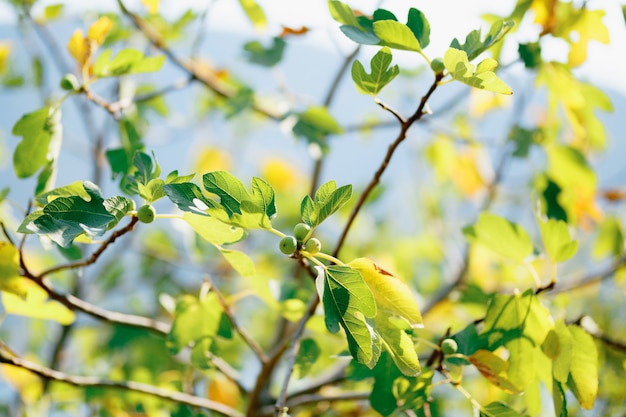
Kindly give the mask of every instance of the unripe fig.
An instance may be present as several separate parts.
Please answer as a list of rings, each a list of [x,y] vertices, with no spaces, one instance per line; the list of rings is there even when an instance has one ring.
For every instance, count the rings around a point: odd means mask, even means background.
[[[297,241],[295,237],[291,236],[287,236],[283,238],[282,238],[279,244],[279,249],[280,247],[281,252],[287,255],[292,255],[290,254],[294,253],[297,248]]]
[[[430,65],[432,70],[435,74],[439,74],[443,72],[445,68],[445,66],[442,59],[440,58],[436,58],[432,60]]]
[[[312,238],[308,240],[304,246],[304,250],[310,253],[310,254],[314,254],[318,253],[321,249],[321,243],[318,239],[314,238]]]
[[[293,232],[295,237],[298,242],[304,242],[309,236],[311,232],[311,228],[308,224],[302,223],[298,223],[294,228]]]
[[[75,91],[79,89],[80,88],[78,79],[77,78],[74,74],[69,73],[64,75],[60,82],[60,86],[63,90],[70,91]]]
[[[148,204],[149,205],[144,205],[140,207],[137,211],[137,217],[140,222],[145,223],[150,223],[154,221],[156,215],[156,211],[155,210],[152,206]]]
[[[441,346],[442,354],[447,355],[453,354],[457,352],[458,348],[457,342],[454,339],[448,338],[444,340],[443,339]]]

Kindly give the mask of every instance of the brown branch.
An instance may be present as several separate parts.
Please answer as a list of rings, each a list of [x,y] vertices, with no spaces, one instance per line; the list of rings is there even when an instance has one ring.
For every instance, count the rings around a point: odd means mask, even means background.
[[[244,417],[241,413],[223,404],[207,399],[184,393],[167,390],[148,384],[132,381],[114,381],[92,376],[77,376],[71,375],[49,368],[37,364],[6,353],[4,349],[0,349],[0,362],[18,367],[29,371],[47,380],[53,380],[84,388],[109,388],[126,390],[149,395],[178,403],[213,411],[222,415],[230,417]]]
[[[572,282],[571,284],[557,285],[548,293],[551,295],[555,295],[560,293],[573,291],[587,286],[596,284],[611,278],[622,268],[626,265],[626,255],[622,255],[621,257],[616,259],[612,265],[607,270],[580,279],[576,282]]]
[[[339,394],[333,395],[307,394],[292,398],[285,403],[285,408],[290,409],[300,406],[311,404],[316,404],[322,402],[328,402],[353,401],[368,400],[371,394],[370,392],[355,391],[353,392],[344,392]],[[271,410],[270,407],[263,407],[262,412],[263,415],[268,415],[275,414],[274,410]]]
[[[237,89],[230,86],[219,80],[217,76],[202,71],[194,65],[193,61],[185,62],[175,54],[165,45],[163,40],[158,32],[140,17],[127,9],[122,0],[117,0],[118,5],[123,14],[130,18],[134,25],[147,39],[151,44],[165,54],[168,59],[175,65],[190,75],[193,79],[198,81],[204,85],[220,97],[227,98],[231,98],[236,95]],[[253,110],[271,119],[278,120],[282,120],[285,115],[268,106],[264,106],[257,102],[252,105]]]
[[[397,148],[405,139],[409,128],[416,122],[420,120],[425,113],[424,111],[428,100],[437,88],[442,77],[442,74],[437,74],[432,84],[424,96],[423,96],[417,109],[413,115],[401,123],[401,129],[396,139],[391,143],[381,164],[368,185],[360,196],[350,215],[333,253],[333,257],[337,257],[342,247],[354,221],[359,213],[366,200],[377,185],[389,164],[394,153]]]
[[[41,280],[48,275],[64,270],[78,268],[88,266],[96,262],[105,250],[120,237],[133,230],[138,221],[137,217],[133,216],[128,225],[112,233],[107,240],[103,242],[99,248],[88,258],[78,262],[58,265],[50,268],[33,277],[36,279]]]
[[[234,330],[238,333],[243,340],[255,354],[261,363],[264,363],[268,361],[267,356],[263,350],[249,334],[246,330],[239,325],[235,317],[233,312],[226,301],[223,295],[216,286],[209,275],[205,275],[205,279],[209,284],[211,289],[217,297],[219,303]]]

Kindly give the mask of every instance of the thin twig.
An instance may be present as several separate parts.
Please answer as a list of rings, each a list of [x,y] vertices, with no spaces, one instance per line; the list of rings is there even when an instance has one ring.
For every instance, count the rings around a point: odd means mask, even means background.
[[[291,347],[288,353],[288,362],[281,391],[275,405],[275,411],[276,417],[280,417],[283,409],[286,405],[287,397],[287,392],[290,380],[294,370],[297,355],[300,345],[300,339],[303,333],[308,320],[315,314],[315,311],[320,300],[317,292],[315,292],[308,305],[304,315],[300,320],[296,329],[290,339]]]
[[[432,84],[424,96],[423,96],[417,109],[413,115],[402,123],[400,131],[397,137],[389,147],[385,156],[381,164],[368,185],[360,196],[350,215],[337,244],[332,256],[337,257],[342,247],[354,221],[368,197],[380,181],[383,174],[388,166],[395,151],[399,145],[403,142],[406,137],[408,129],[416,122],[422,118],[428,100],[437,88],[442,77],[442,74],[437,74]]]
[[[117,0],[118,5],[123,14],[130,18],[135,26],[147,39],[151,44],[165,54],[173,64],[189,74],[195,80],[199,81],[220,97],[227,98],[235,97],[237,89],[224,83],[215,75],[201,71],[194,65],[193,61],[186,62],[181,59],[168,48],[164,43],[159,33],[146,22],[134,13],[128,10],[122,0]],[[283,120],[284,114],[277,112],[275,108],[264,106],[257,102],[252,105],[253,110],[275,120]]]
[[[166,390],[152,385],[131,381],[114,381],[92,376],[76,376],[67,374],[23,359],[16,356],[9,355],[2,349],[0,349],[0,362],[18,367],[29,371],[45,379],[63,382],[75,386],[85,388],[110,388],[126,390],[153,396],[178,403],[210,410],[225,416],[232,417],[244,417],[241,413],[223,404],[214,401],[184,393]]]
[[[48,275],[61,271],[69,269],[74,269],[91,265],[96,262],[105,250],[120,237],[133,230],[138,221],[138,218],[133,216],[128,225],[112,233],[107,240],[103,242],[99,248],[87,259],[73,263],[63,264],[52,267],[35,276],[35,278],[41,280]]]
[[[262,363],[267,362],[268,358],[264,351],[248,333],[247,331],[238,324],[233,312],[230,308],[223,295],[216,286],[208,273],[204,278],[210,286],[212,291],[216,295],[221,307],[233,328],[234,329]]]
[[[623,256],[615,260],[615,262],[605,271],[584,277],[575,282],[567,281],[572,283],[570,284],[556,285],[549,293],[550,295],[554,295],[579,289],[591,285],[593,285],[611,278],[622,268],[626,265],[626,255]]]

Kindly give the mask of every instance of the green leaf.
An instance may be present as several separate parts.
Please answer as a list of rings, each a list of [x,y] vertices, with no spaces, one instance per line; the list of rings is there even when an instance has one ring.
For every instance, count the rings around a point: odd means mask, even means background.
[[[245,232],[243,229],[234,227],[224,223],[213,217],[195,215],[191,213],[187,212],[183,214],[183,218],[192,228],[198,235],[212,244],[217,246],[234,243],[242,240],[245,236]]]
[[[501,402],[492,402],[486,406],[482,407],[480,411],[480,417],[525,417],[525,415],[518,412],[507,405]]]
[[[541,47],[539,42],[532,42],[534,43],[522,44],[520,43],[518,47],[518,53],[520,57],[524,63],[525,67],[530,69],[538,67],[542,62],[541,51]]]
[[[152,157],[145,153],[137,150],[133,156],[132,165],[130,169],[131,173],[126,176],[125,181],[122,188],[131,195],[136,194],[148,202],[153,202],[165,196],[163,188],[164,182],[159,177],[161,173],[160,167],[154,156]]]
[[[238,0],[243,10],[250,21],[257,30],[262,30],[266,28],[267,24],[267,20],[264,12],[260,5],[254,0]]]
[[[392,54],[388,47],[383,47],[378,53],[373,56],[370,62],[371,70],[371,74],[366,73],[362,64],[357,60],[354,61],[352,67],[352,78],[355,83],[357,88],[360,93],[375,96],[390,82],[399,74],[399,68],[397,64],[389,69],[392,59]]]
[[[512,20],[499,20],[494,22],[484,40],[481,40],[481,31],[480,29],[472,31],[467,36],[464,44],[460,44],[459,40],[455,38],[451,43],[449,47],[465,52],[468,59],[471,61],[483,52],[498,42],[515,26],[515,22]]]
[[[525,337],[533,342],[535,346],[540,346],[553,326],[550,319],[550,315],[546,308],[540,305],[531,289],[521,293],[511,295],[499,294],[494,295],[486,313],[482,335],[487,338],[491,350],[516,338]]]
[[[340,1],[330,0],[328,3],[329,10],[333,19],[342,24],[350,26],[359,27],[359,24],[351,8],[346,4]]]
[[[112,50],[106,50],[100,54],[94,63],[93,68],[94,75],[98,77],[103,77],[118,76],[137,73],[154,72],[160,70],[165,60],[165,56],[161,55],[153,57],[145,57],[142,52],[131,48],[127,48],[122,50],[111,60]]]
[[[331,180],[320,187],[312,200],[308,195],[304,198],[301,204],[301,214],[302,220],[313,228],[319,225],[328,217],[345,205],[350,198],[352,193],[352,186],[348,184],[337,189],[335,181]]]
[[[510,341],[505,346],[509,353],[507,375],[508,380],[515,386],[518,391],[523,392],[535,378],[536,372],[536,367],[534,359],[535,352],[537,348],[531,340],[521,336]]]
[[[510,87],[503,82],[493,71],[497,65],[496,61],[490,58],[485,59],[474,69],[474,65],[469,63],[467,55],[464,51],[450,47],[446,52],[443,59],[444,63],[446,69],[454,79],[473,87],[502,94],[509,95],[513,93]]]
[[[342,128],[329,112],[326,106],[312,106],[301,113],[297,114],[297,120],[292,129],[294,135],[304,137],[310,143],[316,143],[324,150],[327,146],[325,142],[328,136],[334,134],[339,134],[343,132]]]
[[[275,193],[272,187],[265,181],[255,176],[252,180],[252,194],[248,193],[243,183],[226,171],[216,171],[203,175],[203,183],[206,190],[217,195],[220,199],[220,208],[209,208],[208,214],[216,217],[223,222],[248,229],[253,228],[260,228],[271,229],[270,219],[276,215]]]
[[[169,199],[181,210],[207,216],[206,210],[210,208],[215,208],[219,207],[217,203],[207,198],[203,195],[201,189],[196,184],[188,182],[181,183],[164,184],[163,190]]]
[[[193,179],[195,175],[194,173],[187,175],[180,176],[178,172],[178,170],[174,170],[167,175],[165,182],[167,184],[176,184],[187,183]]]
[[[377,313],[373,321],[372,330],[382,342],[382,346],[390,355],[398,369],[406,376],[414,376],[420,373],[421,369],[413,341],[406,331],[412,328],[422,327],[422,318],[417,304],[410,288],[402,281],[379,267],[371,259],[359,258],[350,262],[348,266],[358,271],[374,296]]]
[[[46,6],[44,9],[44,16],[47,21],[55,19],[59,17],[63,11],[64,7],[64,4],[53,4]]]
[[[373,294],[358,271],[346,266],[331,266],[324,269],[324,273],[319,275],[317,286],[323,288],[322,298],[325,314],[326,327],[330,332],[335,333],[342,327],[345,331],[350,351],[353,357],[360,363],[372,368],[377,359],[373,345],[373,340],[365,318],[373,318],[376,314],[376,304]]]
[[[557,356],[553,358],[553,376],[555,380],[566,385],[571,368],[574,350],[575,349],[573,335],[563,321],[564,320],[560,320],[555,323],[554,334],[557,336],[558,352]]]
[[[86,191],[81,181],[76,181],[72,183],[61,187],[59,187],[44,193],[40,194],[35,197],[35,201],[38,206],[43,206],[47,204],[53,200],[58,197],[63,197],[76,196],[80,197],[85,200],[88,200],[90,197],[89,193]]]
[[[245,43],[243,49],[247,52],[246,58],[249,62],[268,67],[272,67],[281,61],[286,43],[281,37],[274,37],[272,45],[266,49],[258,40]]]
[[[623,253],[625,240],[624,238],[624,234],[620,220],[615,217],[607,217],[601,224],[594,242],[593,250],[592,254],[595,259],[600,259],[609,256],[618,257]]]
[[[294,367],[294,375],[298,378],[302,378],[307,375],[310,369],[320,356],[321,350],[319,346],[315,340],[310,338],[305,338],[300,341],[300,345],[298,351]]]
[[[478,220],[474,225],[465,227],[463,230],[465,236],[471,243],[478,243],[503,256],[521,262],[533,252],[533,246],[530,237],[522,227],[503,218],[487,212],[481,214]]]
[[[134,210],[135,206],[134,202],[126,197],[120,196],[114,196],[107,199],[103,201],[103,205],[106,211],[111,214],[114,218],[107,226],[107,230],[109,230],[116,226],[130,211]]]
[[[13,135],[22,137],[22,141],[17,146],[13,155],[13,164],[16,175],[20,178],[26,178],[33,175],[47,162],[47,158],[52,132],[48,124],[50,111],[50,107],[45,107],[35,111],[24,115],[14,125],[12,131]]]
[[[394,394],[394,381],[401,376],[396,367],[387,354],[383,352],[380,357],[373,370],[375,380],[369,398],[372,408],[384,416],[390,416],[397,408],[397,400]]]
[[[429,44],[430,40],[430,26],[428,21],[425,16],[421,11],[414,8],[410,8],[408,14],[407,26],[411,30],[418,41],[421,48],[422,49],[426,48]]]
[[[578,248],[578,242],[571,238],[567,223],[561,220],[549,219],[545,222],[539,220],[539,226],[545,249],[550,258],[554,262],[563,262],[571,258],[576,252]]]
[[[362,30],[354,26],[342,25],[340,29],[347,37],[357,43],[367,45],[377,45],[380,43],[380,39],[372,32]]]
[[[31,214],[23,221],[18,230],[22,233],[33,233],[47,235],[60,246],[66,247],[79,235],[86,234],[91,237],[100,236],[105,232],[110,224],[118,221],[119,212],[110,213],[107,209],[112,207],[116,210],[121,208],[116,204],[106,205],[97,186],[89,182],[84,182],[83,187],[89,195],[89,201],[77,196],[59,197],[44,206],[42,210]]]
[[[598,391],[598,352],[592,336],[585,332],[581,327],[574,325],[569,325],[568,328],[573,338],[573,344],[574,348],[572,358],[570,374],[567,384],[574,394],[583,409],[592,410]]]
[[[209,293],[202,300],[190,295],[184,295],[177,301],[174,321],[166,342],[168,348],[172,354],[176,354],[186,346],[200,342],[202,340],[210,340],[214,338],[218,332],[221,318],[223,311],[215,293]],[[206,349],[211,345],[205,342],[202,347]]]
[[[373,29],[376,36],[381,40],[381,44],[388,47],[396,49],[420,52],[422,47],[413,31],[406,25],[396,21],[390,20],[381,20],[373,23]]]
[[[568,417],[567,402],[566,393],[566,389],[563,384],[557,381],[558,380],[553,380],[552,392],[554,409],[556,417]]]
[[[236,213],[241,215],[241,201],[249,194],[242,182],[226,171],[215,171],[203,175],[203,184],[205,189],[219,197],[221,206],[225,209],[229,217]]]

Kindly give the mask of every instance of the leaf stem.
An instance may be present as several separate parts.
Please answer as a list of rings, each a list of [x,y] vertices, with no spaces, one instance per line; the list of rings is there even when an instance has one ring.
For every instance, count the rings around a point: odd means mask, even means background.
[[[286,234],[274,228],[270,228],[268,229],[264,229],[266,230],[271,233],[272,233],[282,238],[286,237]]]
[[[345,263],[333,256],[322,252],[319,252],[312,256],[319,258],[329,261],[337,265],[344,266],[345,266]]]

